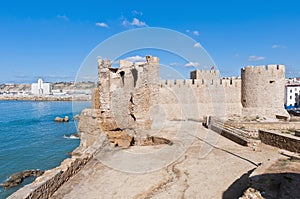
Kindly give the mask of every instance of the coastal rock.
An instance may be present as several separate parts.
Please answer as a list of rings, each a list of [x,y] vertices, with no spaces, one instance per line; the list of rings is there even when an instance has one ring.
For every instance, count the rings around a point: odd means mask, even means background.
[[[53,120],[56,122],[64,122],[64,119],[59,117],[57,117]]]
[[[53,120],[56,122],[69,122],[69,117],[67,116],[63,117],[65,118],[57,117]]]
[[[0,183],[0,186],[6,189],[8,189],[14,187],[23,182],[24,179],[32,176],[37,177],[41,176],[44,172],[45,171],[39,170],[24,170],[26,171],[19,172],[12,175],[3,183]]]
[[[76,121],[79,121],[80,120],[80,116],[81,115],[77,114],[72,118]]]
[[[67,116],[64,117],[64,122],[69,122],[69,117]]]

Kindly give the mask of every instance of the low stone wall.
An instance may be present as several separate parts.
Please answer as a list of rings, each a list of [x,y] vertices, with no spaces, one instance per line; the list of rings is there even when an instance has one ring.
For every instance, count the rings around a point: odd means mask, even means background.
[[[236,128],[242,128],[242,127],[246,128],[259,130],[260,129],[264,129],[281,130],[285,130],[296,129],[294,130],[300,129],[300,122],[226,122],[226,124]]]
[[[245,138],[243,138],[219,126],[211,124],[210,129],[218,133],[219,133],[223,136],[234,142],[243,146],[247,146],[249,145],[249,141]]]
[[[272,132],[263,130],[259,130],[259,137],[263,143],[273,146],[290,151],[299,153],[300,151],[300,138],[287,134],[280,133],[276,132]]]
[[[20,189],[12,195],[7,198],[9,199],[29,199],[48,198],[53,195],[56,190],[64,183],[77,173],[81,168],[85,166],[87,162],[91,159],[92,155],[82,155],[74,157],[64,160],[61,165],[51,170],[46,171],[43,175],[39,177],[32,183]]]

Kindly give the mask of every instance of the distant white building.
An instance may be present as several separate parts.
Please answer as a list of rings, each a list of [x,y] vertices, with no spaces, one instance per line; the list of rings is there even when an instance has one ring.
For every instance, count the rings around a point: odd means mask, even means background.
[[[285,88],[286,95],[285,104],[286,108],[299,108],[300,106],[300,84],[293,84],[289,85],[286,85],[286,90]]]
[[[49,83],[44,83],[42,79],[40,79],[39,78],[38,83],[32,83],[31,86],[31,94],[38,95],[47,95],[51,94],[51,84]]]

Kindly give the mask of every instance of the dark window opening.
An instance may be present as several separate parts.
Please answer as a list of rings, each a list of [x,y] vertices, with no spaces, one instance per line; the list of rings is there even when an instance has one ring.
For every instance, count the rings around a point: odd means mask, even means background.
[[[125,83],[124,80],[125,73],[126,72],[122,71],[121,70],[120,75],[122,79],[123,87]]]

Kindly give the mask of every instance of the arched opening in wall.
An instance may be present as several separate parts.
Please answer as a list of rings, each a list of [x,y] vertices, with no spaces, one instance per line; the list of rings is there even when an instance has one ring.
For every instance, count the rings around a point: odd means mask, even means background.
[[[213,79],[211,82],[211,85],[213,85]]]
[[[275,84],[275,80],[270,80],[269,83],[271,84]]]
[[[122,80],[122,84],[124,87],[125,83],[124,80],[125,72],[123,71],[121,71],[120,74]]]

